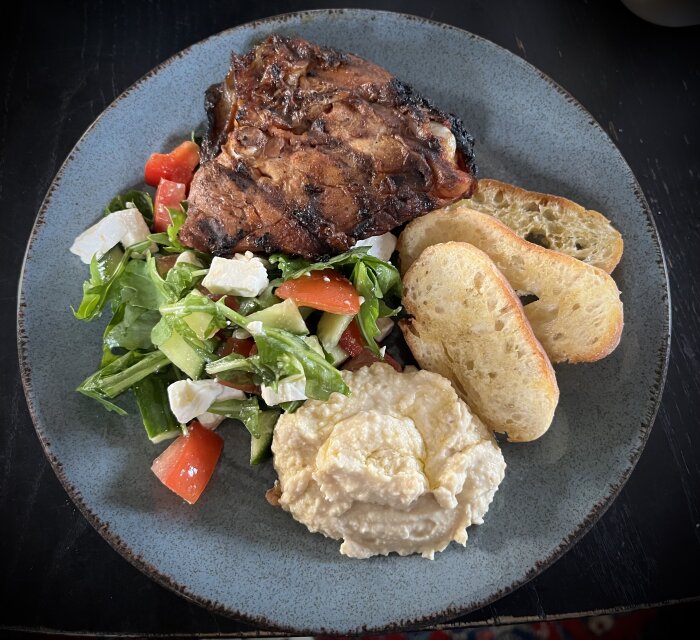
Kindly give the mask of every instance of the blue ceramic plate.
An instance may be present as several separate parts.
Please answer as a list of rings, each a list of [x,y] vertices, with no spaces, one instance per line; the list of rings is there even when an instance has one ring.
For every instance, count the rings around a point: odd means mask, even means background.
[[[669,297],[663,257],[651,216],[633,174],[607,135],[573,98],[527,63],[494,44],[457,29],[409,16],[358,10],[297,13],[237,27],[191,47],[154,70],[115,101],[79,141],[50,188],[31,237],[22,278],[19,327],[21,359],[27,397],[41,441],[67,491],[93,525],[129,561],[166,586],[202,604],[259,624],[295,630],[345,632],[445,619],[487,603],[528,580],[562,554],[606,508],[630,474],[651,428],[663,384],[669,344]],[[428,96],[442,108],[460,115],[476,137],[480,174],[566,196],[606,214],[625,237],[625,254],[614,274],[625,305],[626,323],[621,344],[612,356],[597,364],[557,367],[561,398],[551,430],[536,443],[504,446],[508,472],[482,527],[472,528],[467,548],[452,545],[432,561],[392,556],[360,561],[339,556],[337,542],[309,533],[282,510],[269,507],[263,495],[274,479],[273,467],[249,468],[247,434],[234,425],[224,427],[226,444],[222,460],[202,500],[190,507],[164,488],[148,470],[162,446],[149,445],[137,415],[122,419],[73,391],[99,361],[102,323],[82,324],[72,317],[69,305],[79,303],[86,267],[67,251],[74,237],[95,221],[111,196],[141,183],[143,160],[154,150],[165,149],[204,121],[203,94],[208,85],[225,77],[230,50],[243,51],[272,32],[296,35],[353,52],[381,64]]]

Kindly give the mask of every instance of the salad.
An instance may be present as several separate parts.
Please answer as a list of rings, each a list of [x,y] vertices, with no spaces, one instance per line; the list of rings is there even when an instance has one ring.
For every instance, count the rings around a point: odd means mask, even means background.
[[[130,191],[116,197],[106,206],[102,220],[76,238],[71,250],[89,265],[90,276],[83,286],[83,298],[73,315],[82,321],[93,321],[109,308],[112,316],[104,331],[100,366],[76,389],[117,414],[126,415],[117,398],[132,391],[148,438],[153,444],[174,439],[153,463],[152,470],[162,483],[189,503],[195,503],[211,478],[223,447],[223,437],[215,430],[226,417],[242,423],[251,436],[250,463],[257,464],[268,458],[274,426],[282,412],[293,412],[307,399],[327,400],[333,392],[349,394],[338,367],[354,369],[383,359],[400,371],[400,367],[378,344],[390,332],[400,307],[401,281],[397,269],[388,261],[396,242],[390,234],[358,243],[362,245],[324,261],[313,262],[281,254],[258,256],[248,252],[225,258],[194,251],[180,243],[178,233],[187,216],[187,188],[199,163],[199,147],[194,136],[167,154],[152,154],[145,167],[145,183],[156,188],[154,197],[149,191]]]

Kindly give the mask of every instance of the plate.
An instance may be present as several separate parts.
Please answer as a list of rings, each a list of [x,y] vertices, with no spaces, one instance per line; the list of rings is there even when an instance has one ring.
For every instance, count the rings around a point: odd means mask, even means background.
[[[630,169],[603,130],[571,96],[523,60],[492,43],[455,28],[406,15],[360,10],[326,10],[280,16],[234,28],[194,45],[153,70],[110,105],[77,144],[51,186],[29,241],[21,284],[19,322],[20,358],[28,403],[43,447],[69,494],[96,529],[129,561],[165,586],[208,607],[268,627],[307,632],[346,632],[413,625],[449,618],[488,603],[527,581],[556,559],[582,535],[611,502],[631,472],[651,429],[663,385],[669,345],[669,296],[663,255],[648,207]],[[168,148],[204,121],[203,90],[226,75],[230,50],[243,51],[272,32],[294,35],[354,52],[380,64],[427,95],[442,108],[460,115],[476,139],[480,174],[571,198],[608,215],[625,239],[625,254],[614,274],[625,306],[626,323],[620,346],[612,356],[597,364],[556,367],[562,397],[551,430],[535,443],[504,445],[508,471],[482,526],[471,528],[466,549],[453,544],[433,561],[392,556],[360,561],[338,555],[338,542],[309,533],[282,510],[269,507],[262,494],[274,481],[273,467],[249,468],[245,430],[226,426],[224,456],[203,499],[192,508],[162,487],[148,469],[162,446],[149,445],[135,412],[124,420],[73,391],[100,359],[100,336],[106,320],[85,325],[72,318],[70,304],[78,305],[87,269],[67,251],[73,239],[97,218],[111,196],[140,184],[143,162],[151,151]]]

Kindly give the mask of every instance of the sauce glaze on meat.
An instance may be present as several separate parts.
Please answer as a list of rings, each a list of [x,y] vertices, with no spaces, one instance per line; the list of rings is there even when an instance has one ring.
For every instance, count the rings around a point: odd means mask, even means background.
[[[427,100],[380,67],[357,56],[296,39],[272,35],[243,56],[232,54],[231,68],[223,83],[210,87],[205,96],[210,128],[203,146],[203,162],[194,177],[190,190],[188,219],[179,234],[184,244],[222,257],[246,250],[268,253],[276,251],[315,259],[345,251],[359,239],[382,234],[416,217],[470,195],[477,184],[472,139],[457,117],[437,110]]]

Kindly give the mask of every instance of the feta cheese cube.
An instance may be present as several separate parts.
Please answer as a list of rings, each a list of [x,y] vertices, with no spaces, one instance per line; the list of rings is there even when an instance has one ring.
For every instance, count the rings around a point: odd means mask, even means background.
[[[382,235],[372,237],[357,241],[353,247],[354,248],[366,246],[370,247],[368,254],[388,262],[396,247],[397,239],[392,233],[389,232]]]
[[[213,430],[217,428],[225,418],[225,416],[208,412],[206,412],[195,417],[205,428]],[[242,391],[228,387],[224,385],[220,385],[225,390],[217,397],[216,401],[222,401],[232,399],[245,399],[245,395]]]
[[[99,257],[118,244],[127,232],[124,221],[121,217],[110,214],[82,233],[77,237],[70,248],[71,252],[79,256],[83,263],[89,264],[95,255]]]
[[[251,336],[256,336],[265,335],[263,324],[261,321],[251,321],[246,327]]]
[[[204,266],[202,264],[199,260],[194,252],[189,250],[180,254],[177,258],[175,264],[179,264],[186,263],[201,268]]]
[[[221,423],[225,418],[225,416],[207,412],[199,415],[196,418],[199,423],[206,428],[211,430],[215,430]]]
[[[124,210],[111,213],[77,237],[69,250],[80,257],[83,263],[89,264],[95,255],[99,257],[116,245],[121,242],[125,248],[146,240],[150,231],[138,209],[130,208]]]
[[[261,394],[263,399],[270,407],[281,403],[307,399],[305,392],[306,378],[302,375],[294,375],[280,381],[278,385],[277,391],[265,385],[261,385]]]
[[[209,271],[203,280],[201,284],[214,294],[227,295],[234,295],[246,297],[254,297],[258,295],[268,286],[269,282],[266,269],[261,260],[251,254],[247,255],[236,254],[233,260],[219,257],[213,258]]]
[[[221,389],[217,398],[217,401],[235,400],[245,400],[246,396],[244,392],[238,389],[233,388],[222,384],[218,382],[217,383],[221,388]]]
[[[125,248],[143,241],[147,239],[150,231],[141,213],[135,208],[127,208],[127,209],[110,214],[110,216],[119,216],[123,221],[125,232],[120,240]]]
[[[196,381],[188,380],[180,380],[168,385],[168,397],[171,410],[180,423],[185,423],[201,415],[205,414],[211,405],[218,400],[237,399],[245,399],[245,395],[242,391],[221,385],[217,380],[209,379]]]

